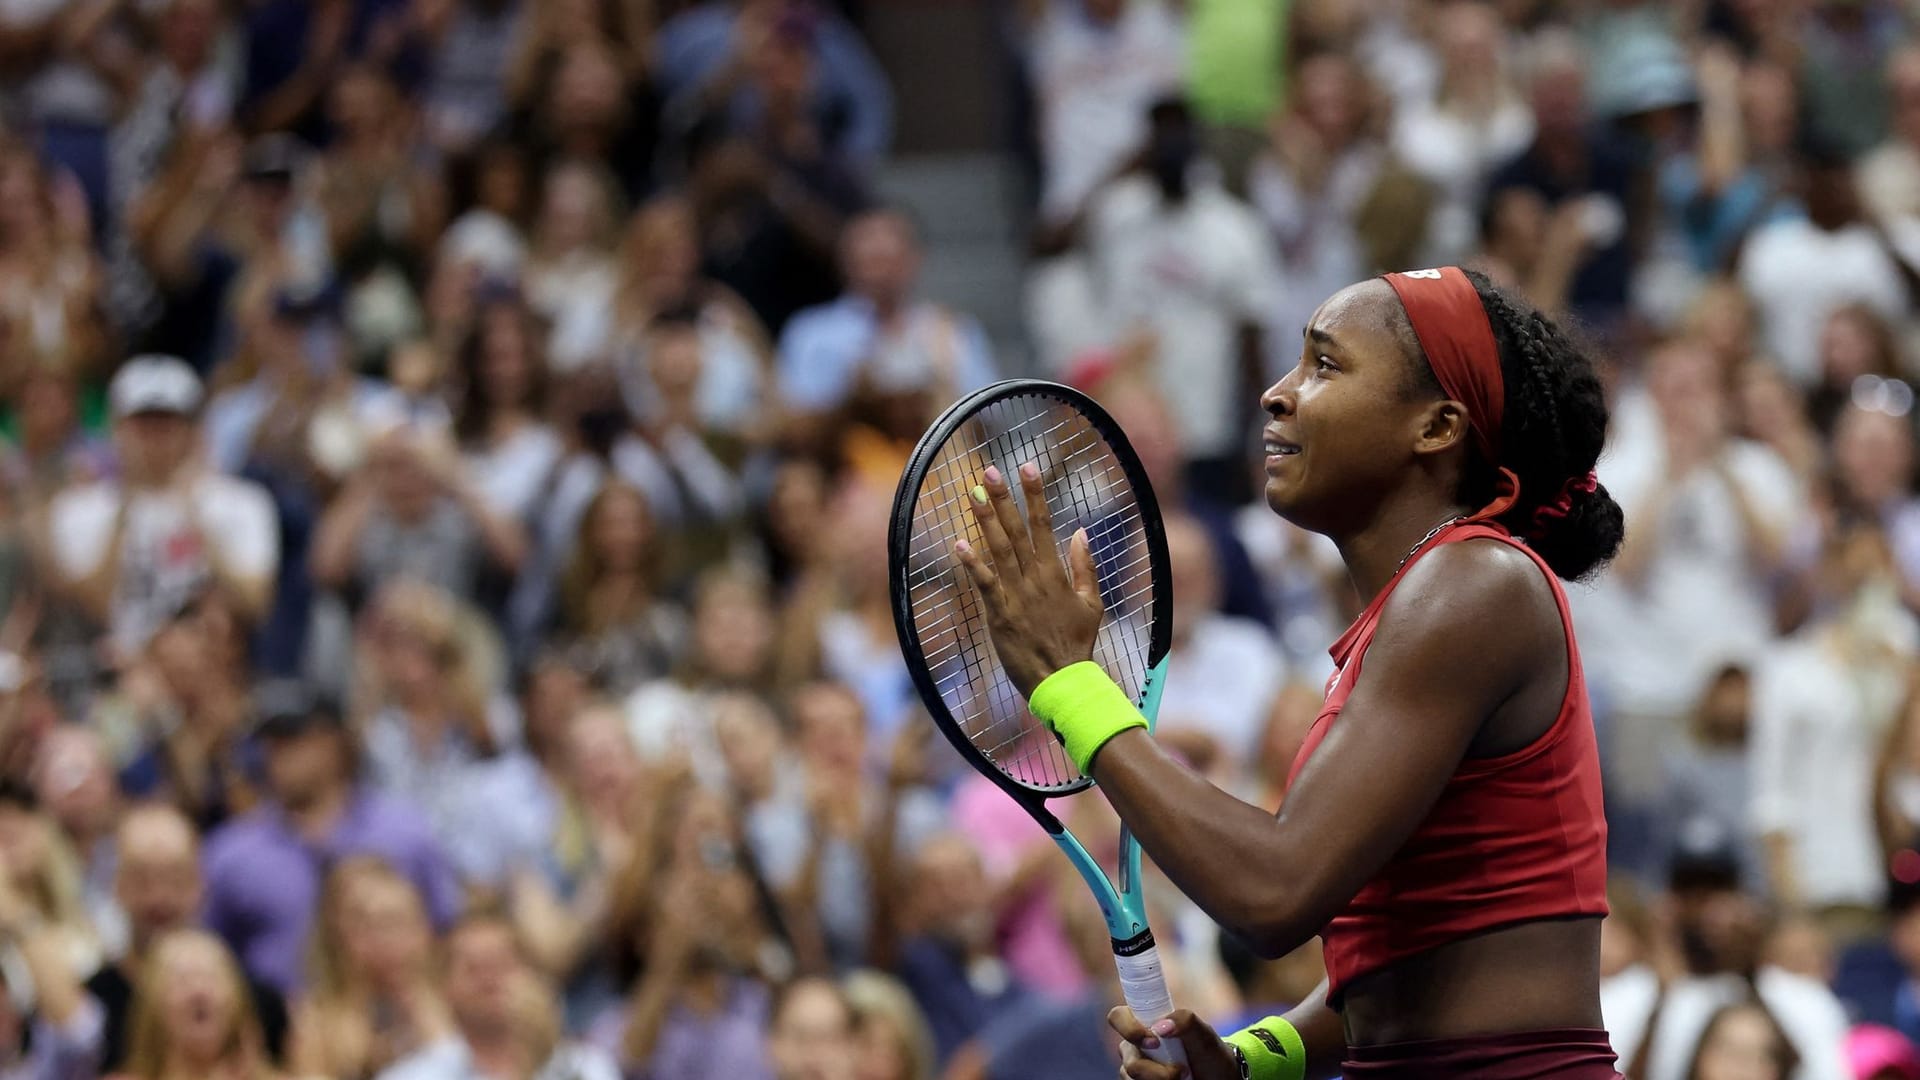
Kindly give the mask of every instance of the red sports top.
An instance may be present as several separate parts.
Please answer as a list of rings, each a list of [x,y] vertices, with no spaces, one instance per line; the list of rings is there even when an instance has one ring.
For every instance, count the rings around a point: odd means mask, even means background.
[[[1464,522],[1444,529],[1412,556],[1330,650],[1337,668],[1328,683],[1326,699],[1291,768],[1289,784],[1326,736],[1362,673],[1362,662],[1391,590],[1414,563],[1439,545],[1480,538],[1496,539],[1525,551],[1551,583],[1568,645],[1568,685],[1554,724],[1529,746],[1499,757],[1463,760],[1425,820],[1379,872],[1321,932],[1333,1000],[1356,978],[1413,955],[1500,926],[1546,918],[1606,914],[1606,830],[1596,738],[1567,600],[1557,577],[1536,554],[1498,525]]]

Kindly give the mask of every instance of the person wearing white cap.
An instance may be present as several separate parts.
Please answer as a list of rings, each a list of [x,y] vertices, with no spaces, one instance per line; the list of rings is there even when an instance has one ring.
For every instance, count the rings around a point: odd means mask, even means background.
[[[246,616],[257,620],[267,612],[279,556],[278,522],[272,500],[258,485],[213,472],[203,467],[197,414],[204,398],[200,380],[186,362],[171,356],[143,355],[127,360],[112,380],[108,394],[119,479],[67,489],[56,496],[50,508],[48,546],[59,575],[73,599],[109,628],[115,647],[130,652],[140,648],[167,613],[210,584],[223,589]]]

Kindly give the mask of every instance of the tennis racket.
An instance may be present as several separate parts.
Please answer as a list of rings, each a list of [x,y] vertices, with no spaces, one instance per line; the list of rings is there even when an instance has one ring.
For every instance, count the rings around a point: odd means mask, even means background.
[[[1116,883],[1045,804],[1093,786],[1004,675],[993,646],[979,594],[952,552],[958,539],[985,548],[968,495],[989,464],[1011,478],[1028,461],[1040,468],[1058,553],[1077,529],[1086,528],[1106,612],[1093,656],[1139,706],[1151,729],[1157,714],[1171,639],[1171,596],[1167,554],[1160,514],[1144,469],[1119,427],[1092,399],[1066,386],[1032,379],[996,383],[962,398],[939,417],[917,444],[897,489],[889,532],[889,580],[896,629],[916,688],[939,729],[967,761],[1019,803],[1053,838],[1098,900],[1108,929],[1126,1003],[1145,1024],[1167,1016],[1173,1009],[1142,900],[1139,845],[1122,824]],[[1147,1055],[1164,1063],[1185,1061],[1177,1041],[1167,1040]],[[1025,501],[1019,483],[1012,484],[1015,500]]]

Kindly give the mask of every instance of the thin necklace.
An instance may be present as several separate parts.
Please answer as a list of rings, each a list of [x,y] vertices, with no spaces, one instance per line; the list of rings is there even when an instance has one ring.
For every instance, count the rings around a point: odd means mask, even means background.
[[[1412,557],[1442,531],[1463,519],[1464,515],[1455,515],[1443,521],[1437,525],[1411,547],[1397,564],[1394,574],[1398,575]]]

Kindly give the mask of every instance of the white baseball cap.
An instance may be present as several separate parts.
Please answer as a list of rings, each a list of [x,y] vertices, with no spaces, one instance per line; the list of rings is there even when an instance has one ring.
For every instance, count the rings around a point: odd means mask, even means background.
[[[168,413],[191,416],[198,408],[203,394],[201,381],[191,367],[178,357],[155,354],[144,354],[130,359],[116,373],[109,386],[109,400],[113,417],[122,418],[143,413]]]

